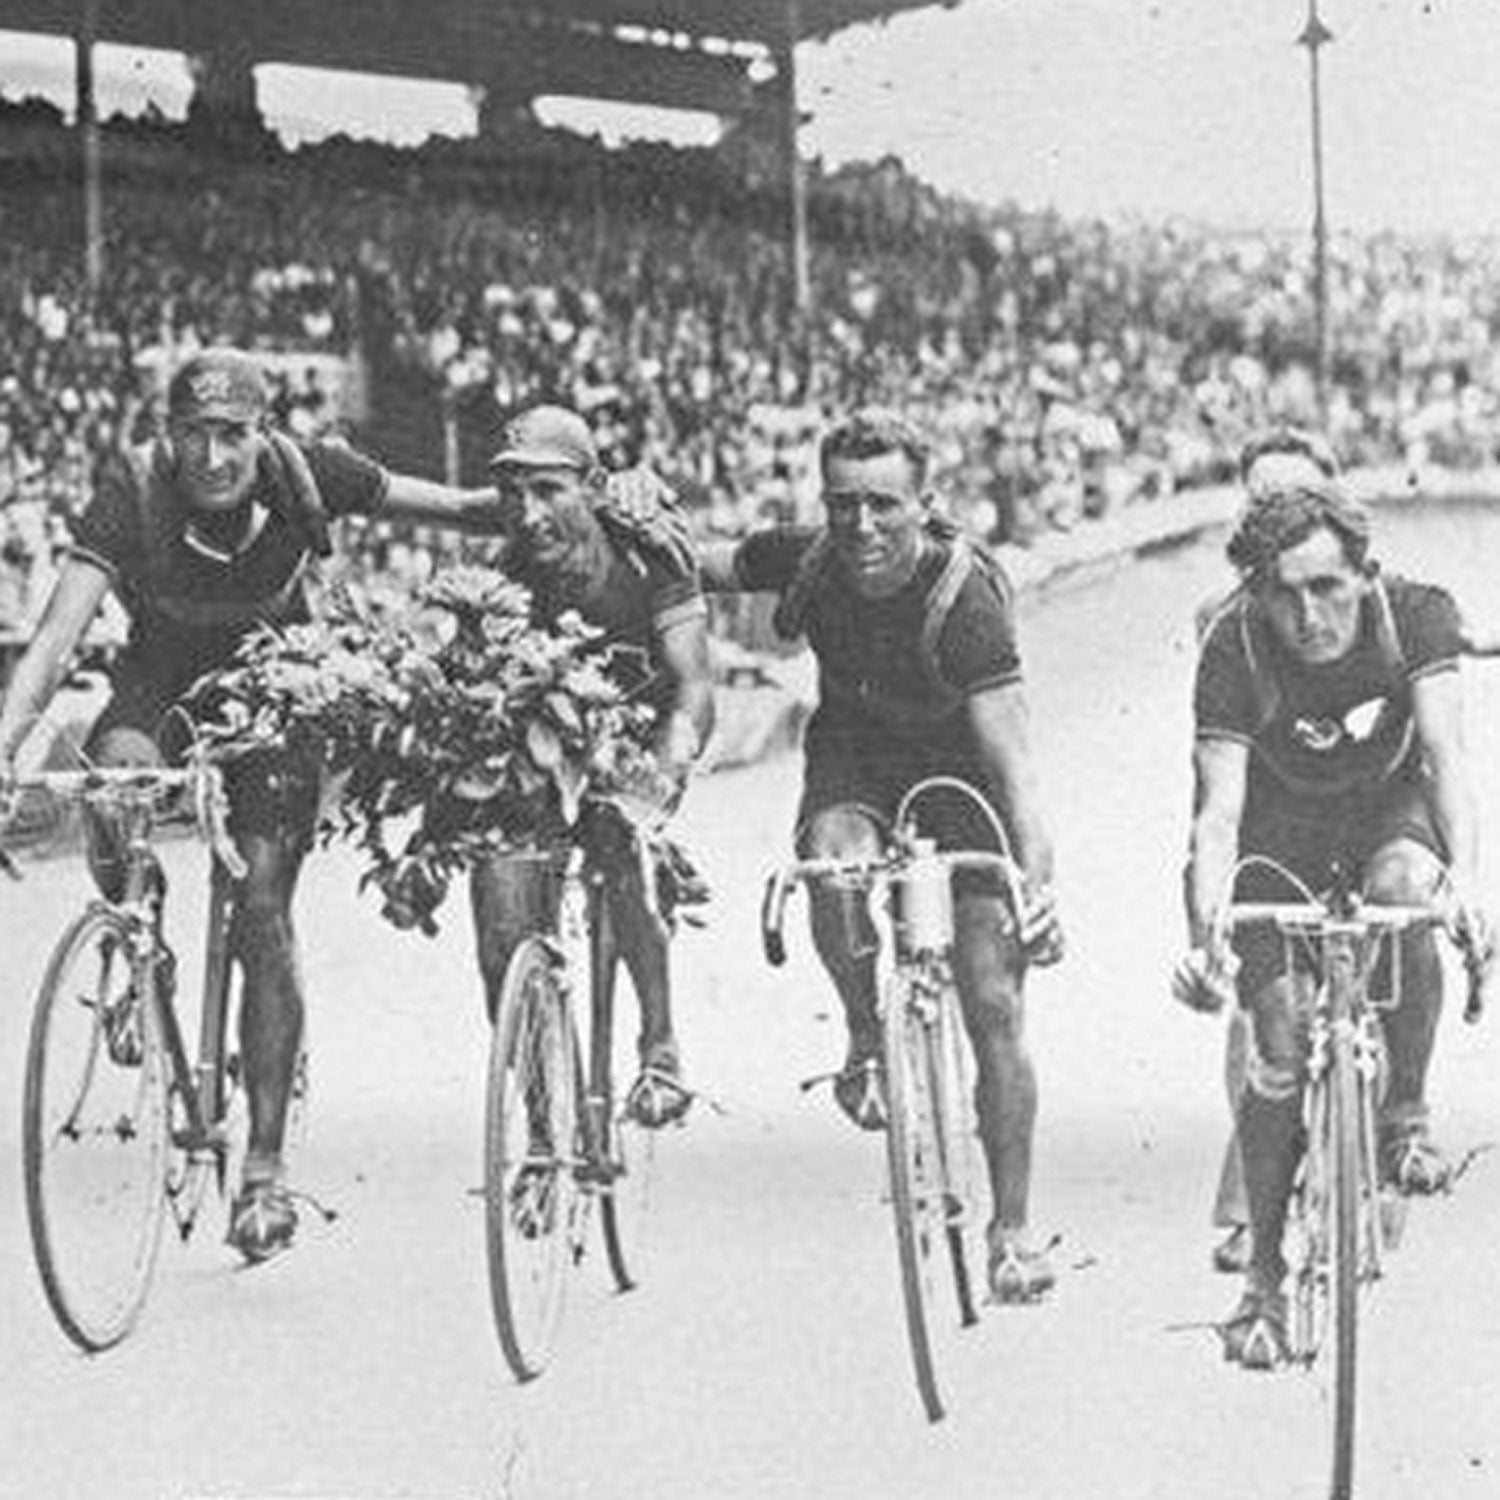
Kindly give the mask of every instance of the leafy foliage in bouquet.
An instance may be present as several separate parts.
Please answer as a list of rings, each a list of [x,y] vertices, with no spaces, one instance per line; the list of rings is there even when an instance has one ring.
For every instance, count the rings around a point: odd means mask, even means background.
[[[322,834],[353,839],[371,861],[364,880],[381,886],[391,920],[430,929],[452,873],[487,850],[550,842],[576,823],[584,792],[649,794],[664,788],[650,745],[654,718],[651,708],[629,700],[620,681],[624,655],[573,612],[546,626],[533,621],[529,591],[489,569],[459,566],[437,576],[408,608],[378,619],[346,599],[332,601],[325,620],[258,634],[243,645],[233,665],[198,684],[198,728],[212,753],[229,760],[270,751],[317,759],[340,788]],[[415,815],[418,819],[398,855],[391,847],[392,826]]]

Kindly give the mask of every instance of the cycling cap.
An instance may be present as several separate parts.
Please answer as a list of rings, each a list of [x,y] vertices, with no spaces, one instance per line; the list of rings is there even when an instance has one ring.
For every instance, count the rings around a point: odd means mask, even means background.
[[[215,347],[203,351],[187,360],[172,376],[167,393],[167,407],[170,418],[181,420],[208,418],[236,422],[259,422],[269,410],[269,391],[262,367],[247,353],[232,347]]]
[[[500,448],[490,462],[490,467],[567,468],[588,471],[598,466],[598,452],[588,425],[580,415],[561,406],[542,405],[531,408],[514,418],[506,427]]]

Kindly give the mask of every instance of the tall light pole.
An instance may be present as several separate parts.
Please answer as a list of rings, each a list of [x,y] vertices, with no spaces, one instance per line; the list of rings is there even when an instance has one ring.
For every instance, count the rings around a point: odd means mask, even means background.
[[[1321,100],[1320,49],[1335,38],[1320,17],[1317,0],[1308,0],[1308,19],[1296,43],[1307,48],[1309,61],[1314,208],[1313,227],[1313,278],[1315,333],[1315,380],[1320,421],[1326,425],[1328,405],[1329,332],[1327,298],[1327,231],[1325,207]]]

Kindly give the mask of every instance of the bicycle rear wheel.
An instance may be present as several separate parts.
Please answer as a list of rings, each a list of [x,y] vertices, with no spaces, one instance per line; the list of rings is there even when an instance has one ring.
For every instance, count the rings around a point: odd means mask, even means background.
[[[556,958],[541,939],[523,939],[509,961],[497,1010],[488,1075],[485,1147],[486,1230],[492,1307],[501,1346],[517,1379],[528,1380],[543,1372],[550,1359],[564,1304],[567,1276],[576,1257],[582,1207],[577,1170],[580,1136],[580,1068],[574,1024]]]
[[[95,903],[68,928],[52,955],[37,998],[28,1046],[23,1109],[23,1149],[26,1201],[33,1249],[49,1305],[66,1335],[84,1351],[99,1352],[123,1340],[136,1323],[146,1300],[160,1242],[169,1149],[166,1062],[154,1009],[138,992],[139,974],[130,926],[117,910]]]
[[[646,1257],[646,1226],[650,1215],[655,1151],[654,1133],[609,1112],[608,1095],[600,1110],[597,1144],[597,1168],[606,1179],[599,1190],[601,1223],[607,1261],[618,1292],[632,1291],[637,1285],[641,1266]]]
[[[619,958],[610,908],[595,886],[590,903],[589,932],[591,1012],[587,1109],[589,1158],[588,1170],[599,1199],[601,1227],[608,1266],[618,1292],[634,1290],[648,1255],[649,1225],[655,1174],[656,1131],[641,1126],[620,1108],[614,1084],[615,1006],[619,974]]]
[[[945,1413],[938,1384],[933,1340],[936,1267],[947,1245],[944,1223],[945,1186],[938,1140],[927,1027],[907,1003],[906,981],[893,979],[883,1007],[883,1040],[889,1102],[889,1121],[886,1136],[889,1177],[907,1331],[919,1394],[928,1419],[937,1422]]]

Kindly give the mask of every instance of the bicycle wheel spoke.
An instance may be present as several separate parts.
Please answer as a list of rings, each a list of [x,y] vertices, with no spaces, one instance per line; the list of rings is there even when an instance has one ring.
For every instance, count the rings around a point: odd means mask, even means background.
[[[23,1132],[27,1203],[33,1247],[48,1299],[65,1333],[91,1352],[119,1342],[135,1323],[148,1292],[162,1221],[168,1152],[165,1065],[149,1009],[135,992],[126,926],[119,914],[101,906],[90,910],[66,934],[54,954],[38,998],[28,1051]]]
[[[584,1205],[578,1182],[580,1162],[578,1057],[568,1005],[548,951],[536,940],[526,940],[513,955],[502,990],[492,1046],[486,1122],[486,1215],[492,1303],[502,1347],[518,1379],[538,1375],[550,1358],[563,1303],[568,1269],[581,1257]]]

